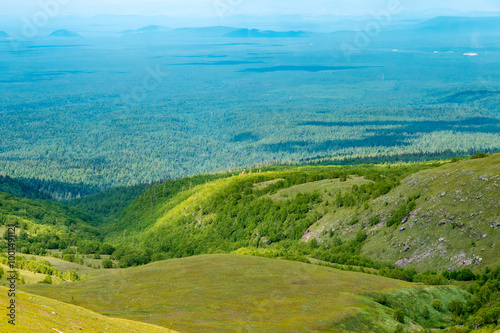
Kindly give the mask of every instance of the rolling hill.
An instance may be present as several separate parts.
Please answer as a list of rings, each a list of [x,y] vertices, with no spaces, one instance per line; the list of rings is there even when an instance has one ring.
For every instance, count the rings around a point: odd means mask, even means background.
[[[207,253],[229,252],[244,248],[259,253],[274,256],[306,256],[337,263],[375,267],[382,262],[421,269],[455,269],[469,267],[478,271],[486,266],[499,264],[496,246],[499,242],[500,211],[499,170],[500,153],[487,158],[461,161],[445,164],[423,164],[383,166],[329,167],[279,167],[267,170],[247,170],[238,175],[227,174],[211,178],[190,178],[168,182],[152,187],[133,202],[116,224],[111,226],[110,241],[119,244],[133,244],[162,258],[182,257]]]
[[[45,285],[22,285],[23,290],[86,308],[110,316],[142,321],[184,332],[239,332],[243,330],[254,332],[273,332],[296,331],[319,332],[323,331],[354,332],[393,332],[398,323],[394,319],[393,313],[397,307],[406,312],[405,327],[415,329],[422,325],[435,328],[446,321],[447,311],[440,312],[429,307],[433,299],[441,299],[445,305],[452,299],[463,299],[466,294],[457,287],[427,287],[367,274],[343,271],[301,263],[256,257],[233,255],[206,255],[188,258],[163,261],[139,267],[117,270],[101,270],[92,277],[84,281],[53,286]],[[428,319],[421,317],[420,312],[427,307],[431,310]],[[386,295],[385,305],[375,302],[380,295]]]
[[[77,306],[67,304],[48,298],[22,292],[16,292],[16,301],[19,307],[16,314],[16,325],[8,324],[6,320],[0,321],[0,331],[14,333],[49,332],[103,332],[101,331],[120,333],[146,332],[171,333],[175,333],[174,331],[158,326],[122,319],[107,317]],[[9,300],[6,296],[8,289],[4,287],[0,287],[0,304],[3,309],[7,307]]]

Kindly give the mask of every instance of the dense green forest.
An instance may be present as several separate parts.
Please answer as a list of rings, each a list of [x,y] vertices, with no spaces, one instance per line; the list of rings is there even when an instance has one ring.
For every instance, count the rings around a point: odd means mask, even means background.
[[[21,198],[5,193],[0,193],[0,224],[5,232],[0,243],[0,247],[4,250],[8,249],[6,240],[8,236],[7,225],[16,225],[16,248],[19,253],[38,255],[46,255],[49,250],[57,250],[73,252],[72,248],[78,248],[79,253],[84,253],[88,254],[97,252],[105,254],[112,253],[115,249],[110,245],[103,243],[104,236],[97,226],[103,223],[95,216],[65,205],[50,201]]]
[[[117,186],[127,186],[270,163],[373,158],[382,155],[389,156],[385,161],[395,162],[397,156],[406,161],[462,156],[479,151],[490,152],[500,149],[498,66],[496,53],[473,58],[461,55],[469,50],[464,46],[453,46],[454,53],[433,53],[428,43],[413,45],[408,52],[391,52],[385,42],[346,62],[340,50],[330,50],[332,36],[317,35],[298,38],[257,39],[251,43],[236,43],[230,38],[182,37],[182,43],[171,35],[163,39],[146,35],[131,39],[86,39],[91,46],[68,44],[64,40],[35,42],[29,47],[23,43],[15,53],[8,52],[9,43],[0,43],[6,62],[15,63],[20,57],[33,63],[33,69],[24,73],[14,69],[3,72],[0,126],[0,173],[17,179],[36,180],[34,186],[58,200],[72,199]],[[141,87],[148,66],[169,74],[158,88],[147,92],[140,101],[121,98]],[[103,56],[95,57],[94,48],[103,48]],[[56,62],[59,71],[39,70],[35,68],[52,68]],[[144,48],[147,42],[154,42],[155,48]],[[442,50],[442,43],[435,43],[436,50]],[[307,71],[312,67],[323,69],[315,72]],[[265,71],[270,68],[282,68],[278,71]]]

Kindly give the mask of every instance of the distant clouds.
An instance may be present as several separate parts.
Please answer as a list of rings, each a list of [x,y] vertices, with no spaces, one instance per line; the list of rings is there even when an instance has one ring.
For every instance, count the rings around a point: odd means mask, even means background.
[[[39,0],[4,1],[0,14],[15,14],[29,17],[41,10],[53,10],[65,15],[72,14],[83,16],[90,16],[100,14],[117,14],[160,15],[190,17],[210,17],[223,15],[228,16],[241,14],[246,15],[304,15],[313,16],[325,14],[340,15],[364,15],[387,8],[389,3],[397,0],[352,0],[348,1],[340,0],[206,0]],[[442,8],[446,8],[464,11],[500,11],[500,1],[496,0],[399,0],[405,12],[435,10]]]

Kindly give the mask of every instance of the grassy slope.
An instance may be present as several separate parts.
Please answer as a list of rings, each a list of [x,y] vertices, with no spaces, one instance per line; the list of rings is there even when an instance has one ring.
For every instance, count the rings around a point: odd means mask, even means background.
[[[16,326],[8,324],[4,315],[0,323],[0,331],[12,333],[51,332],[62,332],[66,333],[73,332],[113,332],[118,333],[135,332],[139,333],[148,332],[174,332],[165,328],[143,323],[122,319],[106,317],[86,309],[47,298],[23,292],[16,292],[16,299],[17,308],[16,319]],[[7,288],[0,287],[0,306],[5,309],[9,301],[7,297]]]
[[[186,332],[233,332],[334,331],[362,332],[369,328],[378,332],[392,332],[396,323],[392,318],[392,309],[380,305],[368,297],[368,293],[391,292],[390,300],[399,300],[410,306],[416,304],[412,294],[419,294],[419,302],[430,303],[433,298],[441,298],[445,303],[454,298],[462,298],[461,291],[452,287],[426,287],[376,276],[281,260],[233,255],[206,255],[158,262],[144,266],[118,270],[101,270],[88,280],[54,286],[41,285],[23,286],[23,290],[54,298],[61,301],[75,304],[103,314],[146,322]],[[442,320],[443,314],[432,311],[433,321],[437,323]]]
[[[82,265],[63,260],[61,259],[48,256],[41,256],[21,254],[17,254],[17,256],[22,256],[29,259],[34,258],[37,260],[44,260],[48,261],[59,271],[63,272],[67,272],[71,270],[75,270],[80,276],[84,274],[91,275],[98,271],[98,269],[89,267],[85,265]],[[88,259],[84,259],[85,263],[93,263],[98,261],[96,260]],[[102,257],[108,257],[107,255]],[[50,252],[55,252],[54,250]]]
[[[369,209],[336,209],[331,211],[315,224],[310,227],[311,232],[306,239],[314,237],[323,242],[329,241],[325,231],[334,230],[339,237],[346,239],[351,238],[356,231],[362,228],[370,235],[362,249],[363,254],[380,261],[389,261],[401,266],[415,267],[421,269],[454,269],[467,266],[479,270],[488,265],[492,266],[500,264],[500,258],[498,254],[500,218],[500,153],[487,158],[461,161],[444,165],[438,168],[421,171],[404,179],[399,186],[387,194],[370,202]],[[418,194],[422,196],[416,200],[416,208],[409,216],[408,222],[387,227],[385,223],[395,209],[406,203],[407,198]],[[381,224],[369,226],[369,218],[376,215],[380,216]],[[360,222],[354,225],[348,225],[354,215],[358,215]],[[310,184],[311,190],[315,188],[314,184]]]
[[[429,269],[457,268],[467,266],[479,269],[487,265],[500,264],[498,249],[500,241],[497,229],[500,224],[500,153],[487,158],[446,164],[438,168],[432,168],[410,175],[395,189],[386,195],[369,202],[368,207],[336,207],[334,203],[337,192],[348,193],[351,187],[372,182],[354,175],[342,183],[337,179],[328,179],[292,186],[264,196],[269,197],[275,202],[293,199],[297,193],[319,192],[323,202],[314,206],[308,216],[318,213],[320,220],[309,227],[303,238],[306,242],[316,237],[321,243],[328,243],[332,237],[339,237],[344,240],[352,240],[359,229],[363,229],[370,235],[361,252],[372,259]],[[290,167],[285,170],[246,174],[209,181],[196,186],[184,186],[166,197],[160,195],[162,184],[146,192],[130,206],[115,234],[115,241],[121,239],[126,244],[138,244],[143,239],[151,239],[174,232],[175,227],[188,218],[196,222],[185,225],[187,230],[180,230],[177,238],[187,237],[186,243],[201,242],[198,234],[210,232],[207,228],[217,216],[218,212],[208,212],[203,209],[217,193],[231,187],[238,188],[239,184],[250,181],[255,183],[253,189],[259,191],[279,181],[289,173],[312,173],[327,169],[327,167]],[[416,202],[417,209],[404,226],[405,231],[399,231],[401,225],[385,228],[385,222],[396,208],[404,203],[408,196],[422,194]],[[381,224],[369,227],[369,219],[376,215],[380,216]],[[355,214],[360,222],[352,225]],[[123,238],[124,234],[133,235],[137,236]],[[483,176],[489,180],[479,180]]]
[[[364,253],[378,260],[389,260],[403,266],[409,265],[425,269],[436,269],[457,268],[469,265],[477,269],[500,264],[499,248],[500,242],[500,180],[500,153],[488,158],[462,161],[445,165],[437,169],[422,171],[409,177],[397,188],[389,194],[374,201],[372,209],[384,221],[395,207],[411,195],[421,193],[421,197],[416,201],[417,205],[406,224],[386,228],[381,225],[370,228],[370,236],[363,249]]]

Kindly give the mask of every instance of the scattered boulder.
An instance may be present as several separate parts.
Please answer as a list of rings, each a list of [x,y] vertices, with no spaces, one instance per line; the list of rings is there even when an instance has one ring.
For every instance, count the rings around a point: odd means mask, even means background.
[[[410,259],[408,258],[403,258],[398,260],[393,264],[398,267],[403,267],[409,264],[410,263]]]

